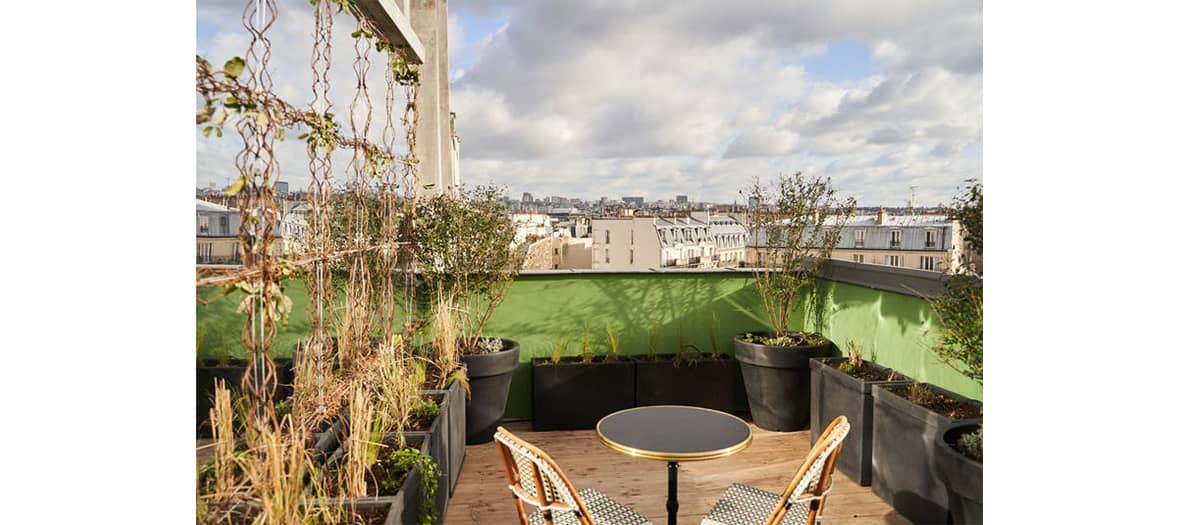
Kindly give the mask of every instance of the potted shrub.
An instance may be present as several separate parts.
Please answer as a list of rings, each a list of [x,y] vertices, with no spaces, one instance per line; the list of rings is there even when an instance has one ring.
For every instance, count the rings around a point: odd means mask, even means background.
[[[940,479],[945,483],[948,490],[948,507],[954,524],[972,524],[983,523],[983,485],[982,481],[983,441],[982,420],[966,420],[952,423],[945,427],[936,441],[934,461]]]
[[[846,416],[850,425],[850,430],[837,461],[837,468],[862,486],[870,486],[872,478],[873,384],[902,385],[910,382],[909,378],[869,361],[864,360],[855,342],[849,341],[847,345],[848,358],[820,358],[811,360],[811,408],[810,421],[811,443],[815,443],[826,426],[838,416]]]
[[[839,200],[829,179],[809,178],[797,172],[793,176],[780,178],[774,188],[764,188],[755,180],[751,196],[758,204],[752,208],[753,243],[759,255],[753,275],[773,331],[750,331],[734,338],[735,358],[739,362],[752,417],[759,428],[776,431],[798,431],[809,425],[810,359],[830,355],[832,344],[820,334],[789,331],[789,322],[798,299],[814,284],[817,273],[839,240],[841,229],[855,207],[854,199]]]
[[[711,352],[703,352],[694,345],[684,342],[683,332],[679,337],[675,353],[656,354],[657,333],[654,324],[649,330],[647,355],[636,358],[635,372],[636,382],[635,393],[637,406],[661,405],[670,404],[698,406],[733,413],[738,385],[736,362],[728,355],[721,353],[718,321],[715,315],[709,329]]]
[[[616,335],[611,325],[607,324],[608,352],[603,356],[595,352],[588,324],[583,327],[580,357],[564,356],[567,345],[564,339],[555,340],[550,358],[536,358],[532,359],[533,383],[532,424],[535,431],[593,429],[599,419],[613,412],[635,406],[635,361],[619,355]]]
[[[417,216],[414,243],[427,288],[441,301],[450,301],[454,306],[450,313],[454,317],[455,347],[467,369],[467,376],[470,394],[466,409],[467,445],[490,442],[503,415],[513,374],[519,364],[519,344],[509,339],[483,336],[483,329],[519,271],[524,257],[523,247],[513,245],[514,229],[502,199],[502,191],[480,187],[457,196],[442,193],[424,202]]]
[[[932,385],[914,381],[905,386],[873,385],[874,416],[872,446],[872,490],[901,514],[916,523],[945,523],[948,511],[947,486],[938,475],[934,462],[934,450],[940,431],[956,420],[982,418],[982,404]]]

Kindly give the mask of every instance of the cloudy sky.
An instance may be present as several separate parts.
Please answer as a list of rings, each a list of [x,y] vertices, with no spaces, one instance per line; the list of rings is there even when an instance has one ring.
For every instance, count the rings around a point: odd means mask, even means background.
[[[451,102],[462,144],[462,181],[506,185],[510,193],[591,198],[642,195],[653,201],[687,193],[693,201],[733,202],[752,179],[801,170],[831,177],[838,188],[864,205],[901,205],[915,185],[920,205],[946,204],[964,179],[982,177],[982,17],[980,1],[786,1],[450,0]],[[271,66],[278,94],[299,105],[310,101],[311,10],[306,2],[282,2]],[[239,21],[243,1],[201,0],[197,2],[197,52],[217,64],[244,52],[247,39]],[[233,136],[205,139],[197,133],[197,184],[226,183],[240,142]],[[333,99],[338,114],[344,115],[355,91],[349,18],[338,16],[334,40]],[[290,139],[279,147],[282,175],[295,189],[307,183],[306,153],[300,143]],[[375,71],[369,81],[374,101],[384,96],[384,84]]]

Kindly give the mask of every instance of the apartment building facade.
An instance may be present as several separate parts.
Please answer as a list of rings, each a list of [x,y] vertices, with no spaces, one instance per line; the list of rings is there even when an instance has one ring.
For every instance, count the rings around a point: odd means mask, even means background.
[[[738,266],[745,257],[745,248],[748,232],[734,217],[710,215],[706,212],[699,212],[687,217],[640,217],[598,218],[590,220],[593,245],[592,268],[597,269],[701,268],[711,268],[719,266]]]
[[[936,272],[954,271],[958,269],[963,246],[963,232],[960,224],[944,215],[890,215],[882,208],[876,215],[860,215],[849,218],[842,229],[840,239],[831,254],[831,258],[859,263],[908,268]],[[748,263],[755,266],[763,264],[765,255],[763,235],[757,233],[750,238],[746,256]],[[825,224],[834,225],[834,219],[829,219]]]

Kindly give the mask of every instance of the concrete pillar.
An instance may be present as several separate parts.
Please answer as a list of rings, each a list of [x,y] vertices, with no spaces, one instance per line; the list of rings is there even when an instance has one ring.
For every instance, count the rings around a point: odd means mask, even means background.
[[[423,45],[425,55],[419,71],[421,84],[418,93],[418,104],[417,153],[420,160],[417,194],[424,197],[455,190],[452,163],[452,145],[449,101],[449,60],[447,22],[448,7],[447,0],[409,0],[411,26]]]

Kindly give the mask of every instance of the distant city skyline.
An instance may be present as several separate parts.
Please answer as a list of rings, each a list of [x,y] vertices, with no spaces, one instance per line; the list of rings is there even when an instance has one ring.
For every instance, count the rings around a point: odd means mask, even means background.
[[[504,185],[509,194],[561,195],[587,189],[588,197],[633,195],[658,200],[688,194],[692,202],[744,202],[740,193],[756,176],[765,181],[797,171],[831,177],[839,192],[871,205],[906,205],[914,185],[921,205],[947,204],[966,178],[982,178],[982,44],[981,3],[818,2],[799,4],[734,1],[719,10],[713,2],[555,3],[536,0],[450,2],[451,109],[456,112],[464,183]],[[309,100],[311,13],[307,2],[285,3],[272,36],[277,94],[301,106]],[[248,38],[238,23],[241,7],[237,0],[197,1],[197,52],[216,64],[243,53]],[[233,157],[241,143],[234,136],[204,138],[197,128],[197,181],[219,180],[235,172]],[[351,27],[336,26],[332,95],[337,113],[345,113],[353,94]],[[300,142],[290,138],[277,146],[283,179],[295,190],[307,186],[306,151]],[[342,180],[347,160],[342,154],[335,165]],[[384,85],[375,75],[369,85]],[[380,114],[372,127],[381,130]]]

